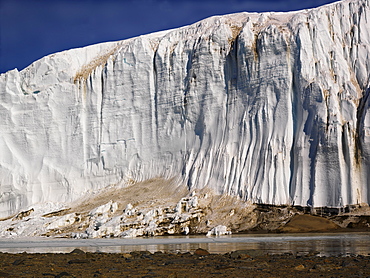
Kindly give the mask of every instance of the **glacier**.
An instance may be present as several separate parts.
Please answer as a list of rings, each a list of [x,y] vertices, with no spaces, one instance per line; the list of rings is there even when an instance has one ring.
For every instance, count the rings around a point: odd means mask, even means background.
[[[313,9],[284,13],[241,13],[211,17],[191,25],[121,41],[104,43],[53,54],[38,60],[22,71],[16,69],[0,75],[0,217],[7,217],[32,205],[50,202],[70,202],[93,191],[115,184],[121,186],[154,178],[175,179],[192,190],[209,187],[217,193],[236,196],[251,203],[295,205],[317,207],[341,207],[353,204],[369,203],[370,141],[370,15],[369,0],[345,0]]]

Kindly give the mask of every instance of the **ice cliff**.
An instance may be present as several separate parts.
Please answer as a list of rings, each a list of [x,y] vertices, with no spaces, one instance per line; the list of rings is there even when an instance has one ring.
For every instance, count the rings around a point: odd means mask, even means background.
[[[223,194],[236,195],[251,202],[273,204],[291,204],[307,206],[340,206],[359,203],[368,203],[370,199],[370,13],[369,0],[353,0],[339,2],[314,9],[287,13],[242,13],[212,17],[189,26],[116,42],[105,43],[58,53],[42,58],[20,72],[16,69],[0,75],[0,217],[5,217],[31,205],[44,202],[67,202],[107,185],[146,180],[155,177],[176,178],[191,189],[209,187]]]

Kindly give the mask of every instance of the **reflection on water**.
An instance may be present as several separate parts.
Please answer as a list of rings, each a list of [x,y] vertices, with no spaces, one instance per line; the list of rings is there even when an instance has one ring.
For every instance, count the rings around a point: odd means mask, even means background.
[[[22,252],[37,253],[49,253],[70,252],[77,247],[87,252],[96,252],[125,253],[133,251],[148,251],[152,252],[161,251],[173,253],[182,252],[192,252],[199,248],[207,249],[211,253],[226,253],[231,251],[247,249],[256,249],[271,254],[293,253],[295,255],[312,253],[316,253],[320,256],[343,256],[352,254],[361,255],[366,255],[370,254],[370,233],[347,233],[345,234],[299,234],[283,235],[279,234],[267,235],[234,235],[216,238],[207,238],[203,236],[171,237],[161,237],[149,239],[102,239],[96,240],[92,239],[86,240],[47,240],[28,242],[17,242],[17,240],[13,240],[13,245],[4,241],[0,241],[0,251],[5,252],[18,253]]]

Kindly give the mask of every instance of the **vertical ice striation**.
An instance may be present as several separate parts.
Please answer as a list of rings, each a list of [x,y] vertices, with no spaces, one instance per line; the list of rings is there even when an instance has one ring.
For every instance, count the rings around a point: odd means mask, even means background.
[[[139,181],[158,176],[177,177],[191,188],[211,187],[219,193],[237,195],[246,200],[262,203],[319,206],[341,206],[369,201],[370,141],[370,15],[369,0],[346,0],[311,10],[287,13],[241,13],[209,18],[189,26],[139,37],[124,41],[107,43],[63,52],[44,57],[20,72],[14,70],[0,75],[0,216],[6,216],[34,203],[49,201],[69,201],[91,190],[130,179]]]

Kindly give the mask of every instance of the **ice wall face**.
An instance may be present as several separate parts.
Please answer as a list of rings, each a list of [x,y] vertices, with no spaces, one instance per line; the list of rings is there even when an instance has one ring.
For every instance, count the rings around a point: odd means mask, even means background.
[[[90,190],[127,180],[144,180],[156,176],[177,177],[191,188],[211,187],[222,193],[236,195],[253,202],[318,206],[339,206],[369,201],[370,139],[370,15],[369,0],[339,2],[312,10],[290,13],[236,14],[210,18],[190,26],[122,41],[102,44],[50,55],[36,62],[21,72],[14,70],[0,76],[0,192],[0,215],[5,216],[34,203],[46,201],[70,201]]]

